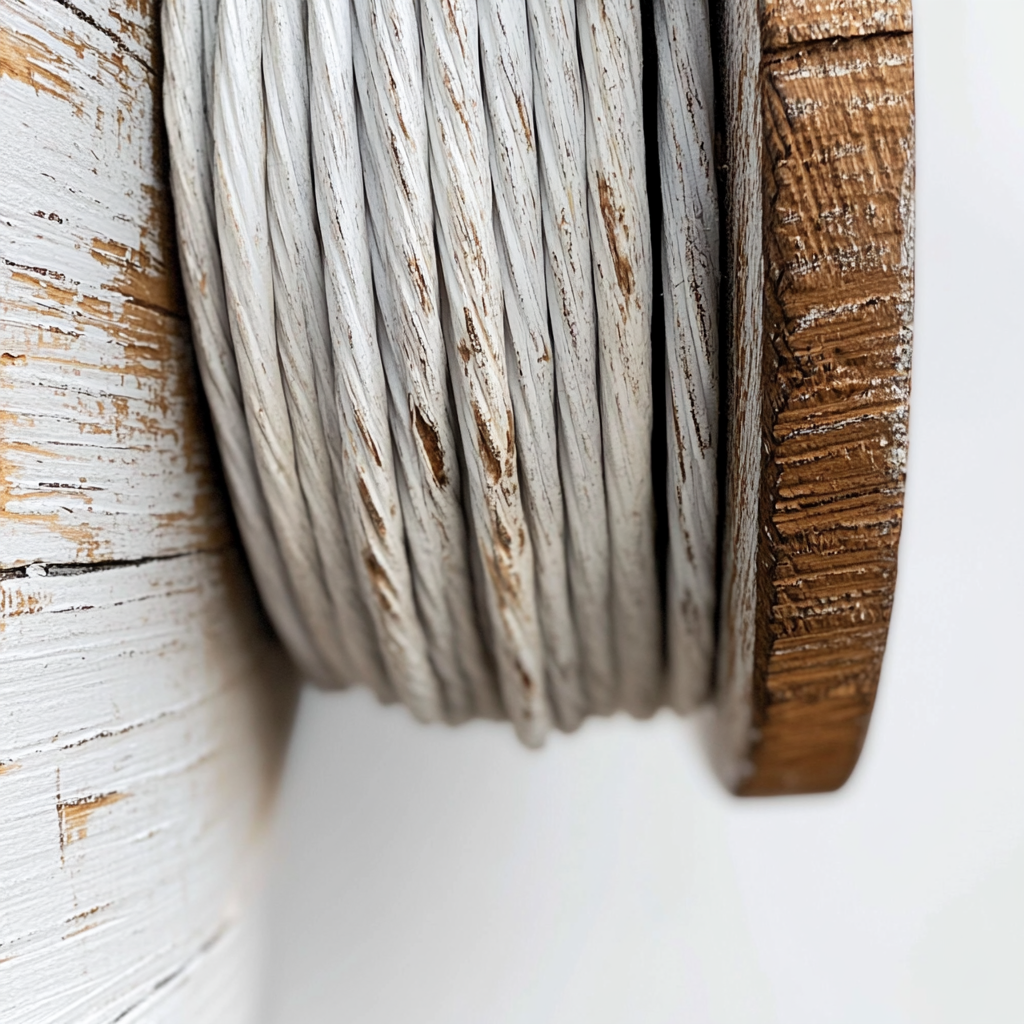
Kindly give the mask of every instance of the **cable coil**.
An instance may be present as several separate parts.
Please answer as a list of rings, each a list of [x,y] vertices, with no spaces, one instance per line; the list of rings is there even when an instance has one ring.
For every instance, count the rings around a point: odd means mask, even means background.
[[[578,0],[264,0],[164,0],[164,98],[181,260],[198,361],[239,526],[262,598],[279,633],[305,673],[323,686],[369,685],[382,701],[401,701],[422,721],[509,717],[523,742],[536,746],[552,726],[571,731],[589,714],[650,714],[665,703],[686,712],[707,694],[713,656],[716,526],[718,216],[713,163],[713,89],[707,0]]]

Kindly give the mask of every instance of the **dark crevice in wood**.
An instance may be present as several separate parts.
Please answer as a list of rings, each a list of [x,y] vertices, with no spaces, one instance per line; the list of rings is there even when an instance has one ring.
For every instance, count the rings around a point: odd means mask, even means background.
[[[49,563],[37,562],[0,570],[0,583],[10,579],[60,577],[74,576],[114,569],[136,567],[152,563],[167,562],[197,555],[217,555],[233,549],[233,545],[221,545],[210,548],[202,548],[165,555],[157,555],[134,559],[97,561],[93,562]],[[29,571],[43,568],[43,573]]]
[[[95,19],[68,0],[52,0],[83,22],[112,40],[119,51],[130,57],[146,70],[153,77],[157,77],[157,71],[146,59],[127,46],[114,31],[98,23]]]
[[[870,33],[853,33],[824,36],[790,43],[780,46],[765,45],[762,52],[762,66],[776,59],[784,59],[801,53],[805,53],[820,49],[832,49],[844,43],[860,40],[894,38],[913,36],[913,30],[884,30]]]

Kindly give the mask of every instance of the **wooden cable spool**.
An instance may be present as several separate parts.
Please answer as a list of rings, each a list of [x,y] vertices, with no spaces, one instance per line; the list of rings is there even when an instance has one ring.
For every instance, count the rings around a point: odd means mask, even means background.
[[[248,1019],[252,958],[243,865],[259,863],[259,829],[287,727],[292,671],[261,618],[229,525],[193,371],[177,262],[196,255],[175,249],[160,109],[161,49],[155,12],[149,7],[0,0],[0,121],[9,156],[0,167],[0,386],[0,593],[0,821],[0,1014],[5,1020]],[[668,702],[685,710],[697,699],[686,657],[716,659],[714,759],[727,786],[743,794],[814,792],[839,787],[854,767],[872,710],[894,588],[906,449],[913,278],[913,87],[911,17],[908,0],[727,0],[713,24],[717,177],[721,206],[721,427],[718,562],[707,635],[668,653]],[[365,603],[336,591],[293,610],[273,600],[303,552],[282,559],[264,532],[269,513],[242,500],[259,471],[248,443],[243,378],[210,349],[201,360],[238,523],[263,600],[290,650],[311,650],[318,601]],[[428,641],[450,630],[462,664],[433,666],[452,721],[487,711],[491,682],[480,674],[453,587],[424,628]],[[349,457],[303,397],[298,347],[277,396],[297,433],[294,472],[321,479]],[[382,378],[359,378],[416,397],[424,425],[438,430],[447,396],[436,379],[410,377],[400,334],[401,305],[377,289],[381,316],[368,329],[395,341],[384,353]],[[308,513],[320,547],[344,566],[351,557],[338,537],[368,524],[350,486]],[[587,502],[587,450],[580,448],[566,516],[564,549],[582,588],[596,566],[576,540],[599,513]],[[674,246],[695,207],[662,208],[665,318],[676,316]],[[562,418],[581,425],[595,401],[581,402],[556,348],[554,375],[534,385],[553,388]],[[682,123],[645,146],[665,176],[692,144]],[[558,48],[544,19],[573,4],[526,4],[527,31],[553,62]],[[557,260],[573,235],[545,211],[555,282],[573,295],[572,270]],[[493,6],[479,8],[485,70],[521,37],[499,38]],[[551,702],[557,724],[573,728],[582,712],[570,673]],[[598,673],[610,633],[580,628],[581,664]],[[568,164],[537,180],[544,195],[588,188]],[[427,462],[418,506],[402,496],[404,519],[442,506]],[[355,91],[378,82],[388,55],[367,45]],[[713,72],[677,64],[666,47],[657,55],[660,79]],[[369,202],[385,159],[362,145]],[[296,332],[320,316],[300,294],[290,312]],[[695,373],[669,351],[664,368],[672,388]],[[558,616],[559,588],[539,580],[543,616]],[[584,111],[567,106],[535,130],[553,132]],[[323,155],[322,182],[346,173],[337,153]],[[390,250],[378,241],[367,256],[373,268],[389,266]],[[429,648],[387,647],[393,667]],[[466,382],[462,423],[485,379]],[[534,522],[539,482],[516,514]],[[412,471],[412,449],[395,441],[395,462]],[[433,718],[429,694],[410,694],[406,701]],[[668,461],[670,475],[700,472],[700,464]],[[377,655],[347,649],[332,656],[347,664]],[[305,675],[329,673],[316,655],[301,664]],[[326,117],[344,97],[313,95]],[[500,83],[481,78],[493,114]],[[192,302],[193,336],[201,347],[205,328]],[[300,221],[279,215],[275,230],[300,231]],[[494,172],[514,186],[520,172],[511,164]],[[539,642],[551,663],[563,656],[549,638]],[[593,172],[588,185],[600,219],[600,186]],[[655,4],[649,28],[674,8]],[[281,138],[295,128],[282,105]],[[286,174],[277,199],[291,202]],[[286,23],[275,46],[290,46]],[[341,279],[327,266],[333,296]],[[651,709],[638,690],[636,712]]]

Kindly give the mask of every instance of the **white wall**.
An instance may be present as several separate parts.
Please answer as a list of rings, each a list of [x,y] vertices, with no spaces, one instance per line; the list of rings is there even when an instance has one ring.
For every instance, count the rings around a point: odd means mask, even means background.
[[[540,754],[518,748],[509,729],[480,724],[455,730],[417,727],[403,710],[380,710],[366,694],[304,696],[285,782],[266,974],[266,1024],[504,1024],[658,1022],[770,1024],[1024,1021],[1024,558],[1024,395],[1024,256],[1024,5],[1018,0],[917,0],[916,13],[918,88],[918,298],[909,480],[896,609],[875,720],[860,770],[839,796],[742,803],[723,794],[707,769],[694,729],[666,715],[652,723],[594,722],[573,738],[555,737]]]

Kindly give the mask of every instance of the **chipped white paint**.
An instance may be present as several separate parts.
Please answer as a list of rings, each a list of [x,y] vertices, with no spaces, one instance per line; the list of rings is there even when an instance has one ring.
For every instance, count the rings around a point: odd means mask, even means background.
[[[249,900],[266,806],[275,770],[275,705],[264,667],[270,641],[252,615],[250,595],[237,585],[237,558],[205,553],[110,568],[76,567],[0,580],[0,707],[0,1019],[21,1024],[151,1021],[151,1007],[169,998],[166,986],[182,989],[177,999],[188,1020],[218,1023],[251,1019],[254,963],[232,965],[219,947],[249,941],[234,934]],[[217,1009],[185,991],[209,959],[234,994]]]
[[[4,0],[0,8],[0,135],[4,141],[0,168],[0,374],[0,522],[3,564],[137,558],[222,546],[226,539],[216,493],[206,472],[207,452],[194,420],[195,398],[184,309],[165,268],[174,258],[164,207],[154,199],[163,191],[153,156],[159,144],[153,117],[154,77],[131,39],[123,46],[56,3]],[[135,454],[142,449],[153,457],[140,464]]]
[[[289,712],[271,694],[291,673],[258,617],[238,556],[232,554],[199,414],[184,312],[177,290],[159,138],[154,13],[145,4],[1,0],[0,13],[0,259],[0,1019],[23,1024],[252,1020],[258,966],[255,925],[247,911],[262,856],[262,824]]]

